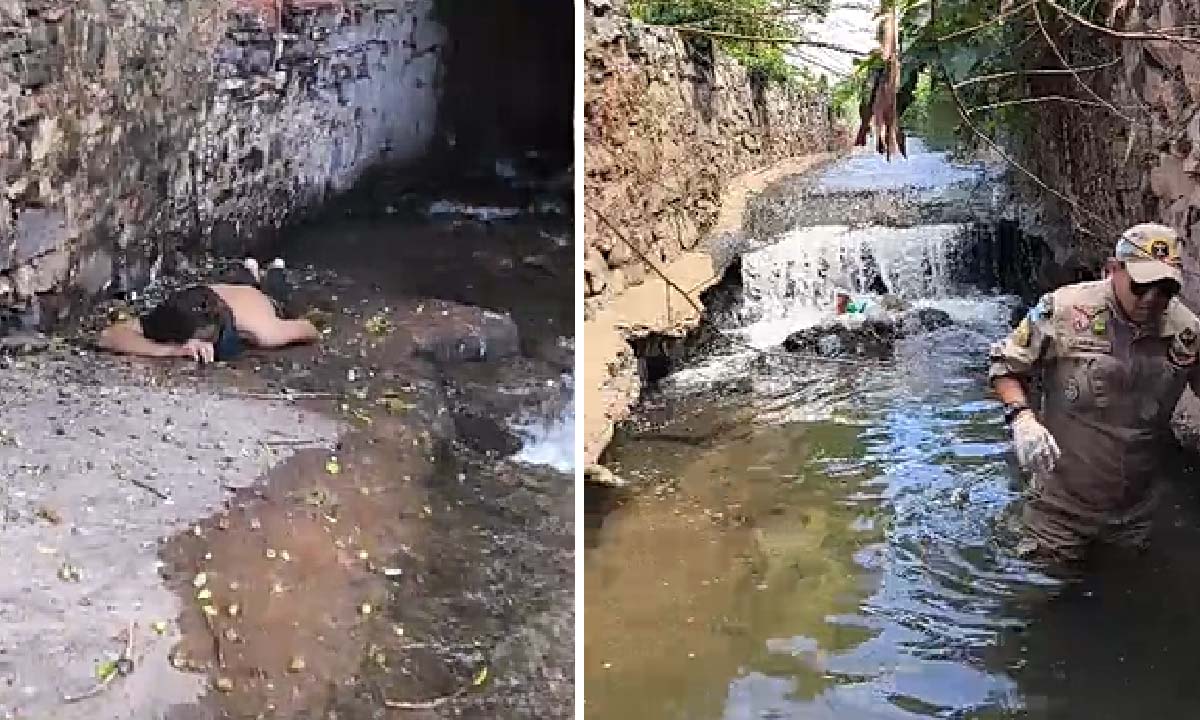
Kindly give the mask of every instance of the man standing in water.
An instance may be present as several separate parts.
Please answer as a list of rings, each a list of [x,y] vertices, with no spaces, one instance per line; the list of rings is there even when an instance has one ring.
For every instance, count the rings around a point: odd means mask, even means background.
[[[1155,481],[1167,468],[1163,467],[1171,437],[1168,422],[1186,383],[1200,391],[1200,321],[1177,297],[1183,280],[1179,238],[1171,228],[1155,224],[1140,224],[1122,233],[1102,280],[1069,285],[1046,295],[1007,338],[991,347],[989,380],[1002,401],[1020,465],[1033,475],[1023,513],[1025,533],[1020,552],[1036,557],[1067,562],[1082,560],[1091,544],[1101,542],[1142,549],[1148,540],[1156,493]],[[1044,384],[1040,415],[1029,407],[1026,382],[1040,372]]]

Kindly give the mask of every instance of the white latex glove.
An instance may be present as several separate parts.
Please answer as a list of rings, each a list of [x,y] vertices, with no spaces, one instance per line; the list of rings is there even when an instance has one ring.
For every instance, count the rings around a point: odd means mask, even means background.
[[[1056,441],[1051,434],[1038,420],[1033,411],[1026,411],[1019,414],[1013,422],[1012,427],[1013,440],[1019,463],[1023,469],[1033,474],[1035,478],[1047,476],[1052,472],[1061,453]]]

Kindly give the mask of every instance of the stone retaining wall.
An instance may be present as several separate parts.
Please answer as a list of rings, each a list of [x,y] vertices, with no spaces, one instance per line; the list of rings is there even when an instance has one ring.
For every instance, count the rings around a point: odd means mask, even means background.
[[[233,251],[330,193],[348,188],[368,166],[386,160],[401,162],[419,157],[430,144],[436,122],[439,51],[445,32],[432,18],[432,0],[0,0],[0,307],[17,296],[68,290],[87,296],[109,285],[136,286],[158,254],[183,245]]]
[[[602,214],[660,267],[693,247],[717,219],[721,192],[730,178],[785,158],[823,152],[846,143],[845,133],[838,130],[826,94],[759,82],[731,58],[702,42],[686,41],[673,30],[649,27],[631,20],[623,0],[585,0],[584,93],[585,174],[584,191],[587,204]],[[644,263],[592,209],[585,212],[585,296],[589,314],[626,288],[642,284],[648,271]]]

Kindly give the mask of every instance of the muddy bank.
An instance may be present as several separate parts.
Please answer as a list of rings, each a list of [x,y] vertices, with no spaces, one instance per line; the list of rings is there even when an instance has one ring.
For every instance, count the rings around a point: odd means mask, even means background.
[[[585,320],[583,332],[586,339],[583,369],[585,400],[583,463],[595,463],[612,437],[613,427],[627,416],[641,389],[637,357],[631,344],[652,335],[682,337],[701,320],[697,311],[702,293],[720,280],[725,268],[734,258],[744,238],[742,231],[743,216],[750,198],[781,178],[811,171],[834,159],[835,154],[823,154],[787,160],[767,168],[752,171],[730,181],[721,200],[717,221],[701,245],[659,268],[675,287],[649,268],[643,283],[626,289]],[[676,288],[686,290],[686,298]]]
[[[51,665],[69,667],[58,686],[39,687],[20,658],[0,656],[5,686],[38,688],[0,701],[8,715],[64,717],[373,717],[412,702],[415,716],[569,717],[573,690],[573,496],[569,474],[516,461],[516,453],[536,440],[521,428],[559,422],[570,411],[571,219],[551,213],[481,220],[465,201],[460,212],[408,214],[397,209],[310,226],[291,239],[286,256],[297,292],[327,327],[320,346],[249,355],[226,366],[116,361],[68,349],[20,359],[1,371],[6,392],[46,384],[44,399],[58,413],[25,412],[6,402],[0,416],[23,445],[0,447],[9,494],[24,493],[18,520],[5,524],[4,543],[18,530],[36,560],[57,536],[82,538],[67,546],[81,579],[59,580],[57,563],[42,561],[23,582],[43,590],[52,620],[23,640]],[[38,489],[57,476],[28,472],[59,437],[47,423],[54,416],[81,419],[65,429],[76,444],[64,458],[87,490],[64,486],[57,524],[37,516]],[[74,691],[121,652],[130,620],[137,622],[133,670],[94,699],[63,705],[59,692]],[[149,489],[125,484],[97,460],[107,452],[135,464]],[[84,642],[72,616],[77,601],[63,589],[90,595],[96,617]],[[114,565],[109,583],[92,586],[89,567],[124,548],[133,555]],[[92,536],[74,513],[85,506],[112,508]],[[91,432],[92,417],[121,416],[121,434]],[[58,393],[65,377],[81,378],[81,392]],[[168,414],[179,431],[163,430]]]

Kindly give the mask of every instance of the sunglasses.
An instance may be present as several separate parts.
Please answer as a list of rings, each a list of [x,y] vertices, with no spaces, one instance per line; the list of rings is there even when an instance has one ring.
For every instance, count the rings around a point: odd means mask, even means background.
[[[1172,280],[1160,280],[1149,283],[1141,283],[1135,282],[1130,279],[1130,290],[1136,296],[1140,297],[1146,294],[1152,289],[1157,289],[1159,294],[1169,299],[1173,297],[1180,292],[1180,288],[1178,284]]]
[[[1147,293],[1152,289],[1157,289],[1161,295],[1170,300],[1181,291],[1180,285],[1173,280],[1163,279],[1148,283],[1138,283],[1129,278],[1130,291],[1136,296],[1141,297]],[[1127,269],[1125,262],[1121,262],[1119,266],[1123,269]]]

